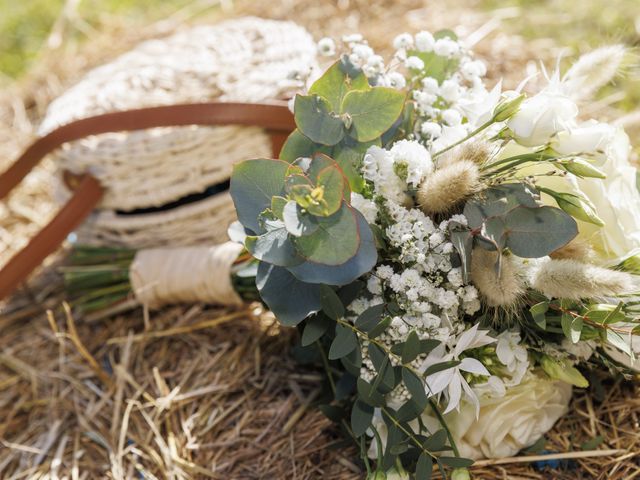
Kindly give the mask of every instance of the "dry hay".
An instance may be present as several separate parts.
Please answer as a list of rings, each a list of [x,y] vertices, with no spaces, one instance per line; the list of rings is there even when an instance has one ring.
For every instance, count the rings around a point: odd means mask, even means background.
[[[0,311],[0,478],[218,478],[245,479],[362,478],[354,448],[345,448],[336,430],[313,405],[322,373],[295,365],[289,352],[296,339],[294,330],[277,328],[270,315],[247,310],[230,312],[196,306],[172,308],[146,316],[139,310],[95,323],[65,313],[59,280],[52,265]],[[529,42],[493,30],[499,26],[486,15],[466,8],[472,1],[423,2],[419,0],[347,0],[316,2],[263,0],[237,3],[229,12],[211,11],[196,21],[210,21],[223,15],[250,14],[297,20],[317,37],[361,30],[376,47],[387,48],[399,25],[409,30],[442,28],[462,24],[468,33],[485,30],[489,38],[477,45],[478,55],[490,61],[493,78],[505,76],[509,88],[525,75],[528,60],[545,52],[547,60],[557,55],[550,41]],[[561,468],[538,470],[528,463],[489,464],[473,469],[478,479],[639,479],[638,388],[625,383],[608,383],[603,392],[577,393],[569,413],[548,436],[547,450],[579,456],[582,443],[601,435],[604,441],[596,448],[618,452],[607,456],[561,461]],[[79,50],[75,45],[46,56],[24,81],[6,89],[0,101],[0,168],[4,168],[30,139],[47,103],[89,68],[117,55],[141,39],[169,33],[216,1],[204,1],[169,20],[135,30],[112,24]],[[0,265],[53,213],[48,186],[53,166],[45,162],[5,204],[0,204]],[[502,16],[514,15],[514,10],[504,10]]]
[[[140,311],[94,323],[75,319],[61,304],[60,290],[54,287],[47,298],[37,298],[46,285],[60,285],[51,271],[14,299],[13,308],[0,317],[2,349],[0,356],[0,448],[0,478],[75,478],[274,479],[360,479],[355,448],[346,448],[335,428],[314,406],[322,380],[322,372],[295,364],[289,352],[295,342],[296,330],[279,328],[271,315],[256,308],[236,311],[209,309],[202,306],[176,307],[150,314],[147,323]],[[603,391],[576,394],[570,412],[548,436],[548,452],[578,452],[582,444],[601,435],[604,440],[597,448],[617,451],[612,455],[563,461],[560,469],[535,469],[528,463],[483,466],[473,470],[479,479],[630,479],[639,476],[638,388],[624,383],[608,383]]]

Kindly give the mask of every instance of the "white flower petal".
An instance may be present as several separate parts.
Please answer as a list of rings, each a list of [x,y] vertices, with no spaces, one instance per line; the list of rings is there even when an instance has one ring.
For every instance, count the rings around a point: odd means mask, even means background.
[[[445,414],[459,407],[462,391],[462,382],[467,383],[461,377],[459,373],[457,373],[450,383],[448,390],[449,401],[446,409],[443,413]]]
[[[427,388],[426,393],[430,396],[436,395],[444,390],[451,382],[457,373],[457,369],[454,367],[447,369],[428,376],[426,379],[426,386]]]
[[[457,368],[463,371],[471,373],[477,375],[484,375],[489,376],[490,374],[486,368],[481,362],[476,359],[472,358],[464,358],[458,366]]]

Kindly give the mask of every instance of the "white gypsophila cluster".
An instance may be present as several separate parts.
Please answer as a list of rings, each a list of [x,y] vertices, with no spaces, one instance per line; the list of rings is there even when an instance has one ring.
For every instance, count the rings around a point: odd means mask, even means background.
[[[375,224],[377,219],[378,209],[374,201],[364,197],[360,194],[353,192],[351,194],[351,205],[362,214],[366,221],[370,224]]]
[[[364,157],[363,164],[363,177],[373,183],[376,194],[383,198],[403,204],[407,196],[407,190],[416,188],[424,177],[433,171],[434,166],[430,154],[425,147],[416,141],[408,140],[399,140],[388,150],[375,146],[370,147]]]
[[[422,31],[414,36],[404,33],[395,38],[394,46],[397,50],[396,57],[405,59],[404,66],[417,77],[419,71],[420,85],[412,91],[419,119],[415,134],[433,152],[439,151],[463,138],[488,120],[500,98],[500,86],[488,92],[482,79],[486,74],[486,66],[482,61],[474,59],[472,53],[458,41],[446,35],[436,40],[430,32]],[[440,80],[429,75],[429,69],[426,70],[427,77],[423,75],[424,61],[411,52],[418,52],[432,55],[447,66],[445,78]]]
[[[386,302],[393,301],[402,313],[391,318],[391,323],[385,332],[376,339],[388,348],[407,340],[409,334],[414,331],[420,339],[435,339],[444,341],[464,330],[463,316],[475,314],[480,308],[478,293],[474,286],[464,284],[460,267],[452,265],[453,244],[449,241],[448,224],[451,220],[465,224],[467,220],[461,215],[437,225],[418,208],[406,208],[391,200],[383,200],[384,210],[390,221],[385,230],[387,241],[388,261],[378,266],[372,273],[367,282],[369,296],[356,299],[348,308],[353,314],[352,321],[370,306]],[[368,342],[363,338],[363,362],[361,373],[363,380],[372,380],[376,372],[368,353]],[[405,386],[400,385],[389,396],[388,401],[393,405],[401,405],[409,396]],[[413,362],[415,368],[419,368],[425,357],[419,357]]]

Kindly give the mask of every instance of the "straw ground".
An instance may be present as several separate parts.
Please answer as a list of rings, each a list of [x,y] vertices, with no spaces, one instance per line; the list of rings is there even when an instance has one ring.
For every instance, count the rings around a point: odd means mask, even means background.
[[[254,306],[235,312],[195,305],[147,313],[137,310],[95,322],[69,314],[55,266],[65,257],[63,250],[8,303],[0,306],[0,478],[76,478],[267,479],[362,478],[355,449],[345,445],[336,430],[315,407],[322,373],[296,364],[291,356],[296,331],[277,327],[271,315]],[[269,17],[293,19],[309,28],[317,37],[361,30],[376,46],[385,48],[398,30],[436,29],[462,24],[462,32],[483,40],[475,48],[491,65],[493,78],[505,77],[506,86],[513,87],[537,58],[553,59],[558,51],[553,40],[546,38],[534,41],[516,34],[518,16],[536,18],[523,7],[487,11],[480,8],[489,2],[472,1],[422,2],[418,0],[342,0],[335,2],[265,1],[220,3],[206,0],[185,5],[168,17],[150,22],[145,16],[122,21],[115,17],[100,17],[88,30],[71,2],[55,23],[53,37],[21,80],[5,83],[0,100],[0,168],[4,168],[30,140],[47,104],[91,67],[100,64],[144,38],[165,35],[190,23],[214,21],[223,17],[249,13]],[[630,479],[640,477],[639,391],[632,383],[610,382],[576,394],[569,413],[547,436],[545,450],[567,457],[549,465],[532,464],[530,457],[482,462],[473,470],[478,479]],[[6,261],[55,211],[50,194],[53,165],[44,162],[0,209],[0,264]],[[609,116],[620,113],[613,89],[597,105]]]

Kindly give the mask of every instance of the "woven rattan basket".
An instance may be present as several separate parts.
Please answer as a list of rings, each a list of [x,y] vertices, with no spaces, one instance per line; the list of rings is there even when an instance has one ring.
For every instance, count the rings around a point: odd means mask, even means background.
[[[66,144],[53,154],[62,172],[91,173],[106,189],[100,206],[77,231],[78,241],[101,245],[119,245],[139,248],[166,245],[189,245],[226,240],[226,228],[234,218],[233,207],[226,189],[233,164],[245,158],[271,156],[271,141],[268,134],[260,128],[235,126],[180,126],[96,135]],[[228,21],[214,26],[199,26],[176,34],[166,39],[147,41],[108,64],[92,70],[76,85],[51,104],[39,131],[43,135],[72,121],[105,113],[147,107],[218,100],[226,102],[260,102],[289,98],[316,65],[316,48],[312,38],[306,30],[292,23],[250,17]],[[57,196],[62,204],[71,195],[64,182],[60,181]]]

